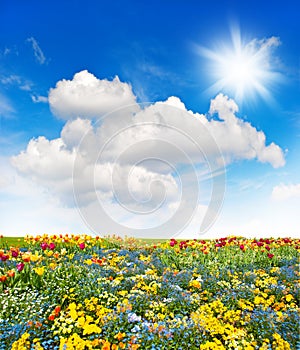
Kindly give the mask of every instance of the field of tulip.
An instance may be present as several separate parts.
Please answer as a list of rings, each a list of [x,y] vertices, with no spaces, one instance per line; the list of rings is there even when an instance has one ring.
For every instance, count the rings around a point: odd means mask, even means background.
[[[215,240],[199,240],[177,241],[173,239],[160,243],[143,245],[132,239],[121,239],[117,237],[102,238],[83,235],[45,235],[33,237],[27,236],[20,247],[7,245],[4,238],[0,238],[0,350],[44,349],[48,350],[97,349],[107,350],[130,349],[186,349],[300,349],[299,328],[299,239],[248,239],[240,237],[228,237]]]

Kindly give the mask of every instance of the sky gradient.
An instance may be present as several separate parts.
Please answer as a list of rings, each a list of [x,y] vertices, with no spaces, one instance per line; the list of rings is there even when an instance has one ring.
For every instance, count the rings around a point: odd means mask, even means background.
[[[300,178],[300,30],[298,1],[217,1],[213,3],[201,1],[133,1],[47,2],[1,1],[0,9],[0,234],[16,236],[28,233],[120,233],[157,237],[165,236],[210,237],[231,235],[266,236],[300,236]],[[200,235],[199,230],[205,220],[210,222]]]

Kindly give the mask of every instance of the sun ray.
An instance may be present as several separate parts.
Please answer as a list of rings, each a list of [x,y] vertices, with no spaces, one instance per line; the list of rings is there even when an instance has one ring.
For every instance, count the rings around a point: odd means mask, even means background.
[[[247,43],[243,42],[240,31],[238,27],[231,28],[231,44],[219,50],[214,50],[207,48],[198,46],[198,52],[202,57],[206,58],[209,64],[209,72],[213,81],[207,90],[211,93],[225,92],[234,95],[235,99],[241,102],[245,99],[249,100],[250,98],[259,96],[267,102],[274,102],[270,89],[271,85],[282,79],[282,75],[277,71],[272,63],[272,50],[280,44],[278,37],[272,37],[259,40],[255,38]]]

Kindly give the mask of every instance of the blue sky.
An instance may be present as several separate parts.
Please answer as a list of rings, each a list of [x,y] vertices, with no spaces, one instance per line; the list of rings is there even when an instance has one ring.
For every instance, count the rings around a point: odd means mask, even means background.
[[[128,103],[151,102],[149,110],[145,108],[146,121],[153,124],[152,105],[159,101],[169,101],[168,105],[181,110],[175,125],[185,131],[189,111],[205,115],[209,131],[215,139],[225,159],[226,181],[224,200],[218,199],[221,208],[205,235],[209,237],[230,234],[263,235],[299,235],[300,173],[299,159],[300,141],[300,32],[298,1],[217,1],[213,2],[195,1],[96,1],[47,1],[28,1],[1,1],[0,9],[0,233],[10,235],[47,232],[87,232],[100,231],[103,235],[127,224],[135,235],[144,236],[136,227],[153,227],[175,213],[170,209],[181,202],[178,178],[184,173],[188,184],[181,184],[182,188],[189,188],[190,194],[195,191],[183,161],[175,158],[176,151],[164,152],[178,168],[179,176],[157,165],[141,166],[134,176],[162,183],[169,192],[165,195],[168,201],[157,218],[137,215],[133,217],[117,208],[118,203],[102,183],[97,187],[109,213],[121,226],[110,226],[110,220],[103,225],[103,230],[92,221],[102,221],[96,209],[89,207],[90,213],[85,212],[87,193],[80,192],[79,203],[72,203],[73,192],[70,186],[73,156],[78,150],[74,142],[79,140],[76,132],[82,133],[91,127],[97,137],[110,124],[119,129],[126,118],[115,114],[104,119],[103,115]],[[205,189],[193,225],[180,234],[191,236],[199,229],[205,210],[209,207],[208,188],[212,190],[212,179],[209,186],[204,182],[199,187]],[[139,211],[143,205],[145,189],[133,180],[131,189],[141,201]],[[177,212],[175,221],[170,220],[167,235],[178,234],[177,229],[180,225]],[[114,159],[112,154],[99,164],[100,178],[103,170],[109,172],[108,159]],[[159,199],[160,187],[154,187],[153,206]],[[230,118],[224,111],[232,102],[238,107],[238,111],[230,109]],[[195,165],[203,164],[189,147]],[[258,145],[259,131],[265,135],[266,141]],[[132,205],[124,193],[119,192],[126,205]],[[243,58],[235,62],[238,55],[237,45],[241,50]],[[165,147],[157,145],[149,152],[157,155],[156,148]],[[94,108],[91,93],[98,100]],[[70,90],[78,97],[69,99]],[[254,61],[253,65],[244,64],[248,59]],[[217,106],[212,114],[212,99]],[[180,136],[173,146],[181,145]],[[125,185],[121,176],[117,185]],[[240,135],[233,131],[237,124]],[[210,88],[219,81],[216,89]],[[275,148],[267,148],[273,143]]]

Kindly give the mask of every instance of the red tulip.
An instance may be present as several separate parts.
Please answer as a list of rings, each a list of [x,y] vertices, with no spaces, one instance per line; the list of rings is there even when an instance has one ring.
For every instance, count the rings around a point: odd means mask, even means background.
[[[270,259],[274,257],[274,254],[268,253],[267,255],[269,259],[270,257]]]
[[[82,251],[85,247],[85,243],[84,242],[79,244],[79,247]]]
[[[9,255],[2,254],[4,255],[1,256],[1,260],[4,261],[8,260],[9,259]]]

